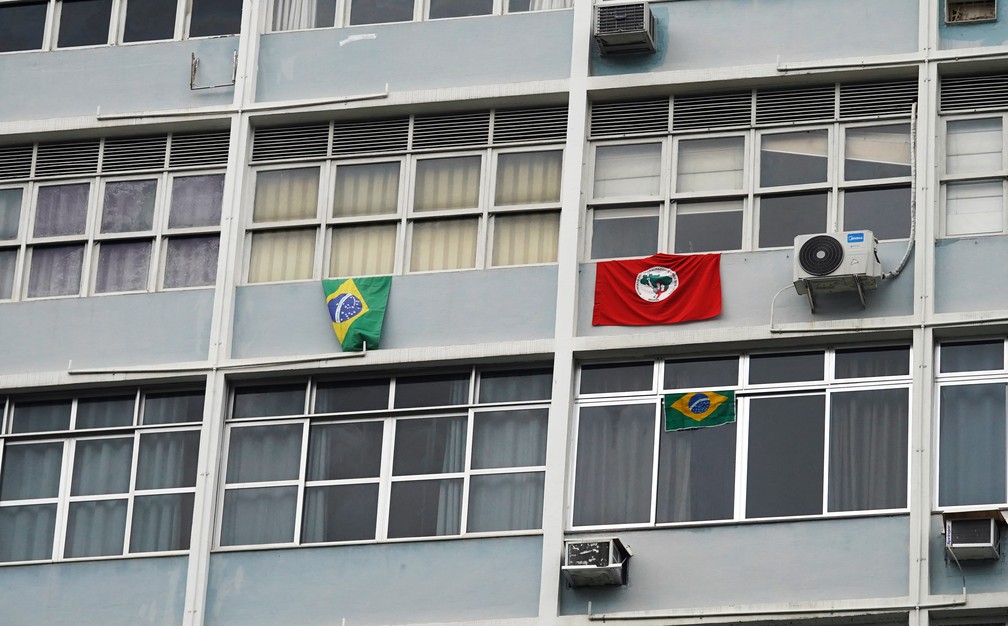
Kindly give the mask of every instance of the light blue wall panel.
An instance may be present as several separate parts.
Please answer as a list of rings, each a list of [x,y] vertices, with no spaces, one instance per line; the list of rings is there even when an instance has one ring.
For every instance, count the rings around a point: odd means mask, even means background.
[[[633,550],[626,587],[560,589],[562,614],[587,614],[590,600],[592,613],[660,610],[784,602],[870,598],[905,597],[909,591],[908,557],[909,525],[906,515],[842,520],[825,520],[756,524],[614,533]]]
[[[917,51],[918,0],[715,0],[682,0],[650,4],[656,18],[656,54],[642,54],[601,56],[593,45],[592,74],[597,75],[768,64],[913,52]]]
[[[199,58],[198,84],[218,84],[231,80],[233,54],[239,45],[237,36],[182,41],[5,54],[0,55],[0,84],[6,85],[0,103],[0,122],[96,115],[99,111],[104,114],[187,108],[232,103],[234,93],[231,87],[198,91],[190,91],[190,65],[192,52]]]
[[[177,626],[183,621],[187,557],[161,557],[157,558],[126,559],[0,568],[0,621],[6,626],[75,626],[83,624],[136,626],[149,625]]]
[[[945,10],[945,0],[935,0],[938,5],[938,27],[939,49],[947,49],[966,48],[986,46],[998,46],[1008,44],[1008,22],[1005,18],[1008,7],[1003,0],[997,0],[996,5],[997,14],[1000,19],[993,22],[974,23],[946,24],[944,20]]]
[[[212,554],[211,560],[206,622],[208,626],[231,624],[243,626],[289,624],[307,625],[340,624],[343,618],[353,625],[392,623],[458,621],[481,619],[531,617],[538,613],[539,583],[541,576],[541,536],[385,544]]]
[[[1004,526],[1002,526],[1002,558],[995,560],[972,560],[960,561],[962,572],[945,550],[942,519],[940,515],[932,515],[929,548],[929,561],[930,593],[934,595],[946,594],[953,595],[962,593],[964,576],[968,594],[974,598],[975,594],[990,593],[1004,593],[1008,588],[1008,560],[1005,556]]]
[[[549,338],[553,338],[556,306],[557,268],[551,265],[408,275],[393,278],[382,338],[382,348],[401,348]],[[333,331],[320,280],[239,287],[237,291],[232,354],[236,358],[340,352],[339,343]]]
[[[764,326],[770,323],[771,306],[773,302],[773,325],[840,320],[855,320],[891,316],[911,315],[913,311],[913,255],[898,277],[882,282],[878,289],[866,291],[866,307],[862,308],[856,292],[816,295],[816,314],[811,313],[807,299],[788,286],[793,284],[793,250],[775,250],[771,251],[724,253],[721,258],[722,314],[709,320],[686,322],[690,327],[719,329],[749,326]],[[596,264],[582,264],[580,269],[578,327],[578,335],[585,336],[638,334],[649,332],[663,332],[683,326],[619,327],[606,326],[592,327],[591,322],[594,297]],[[883,272],[895,269],[906,250],[906,242],[886,242],[878,247]],[[783,288],[783,292],[774,300],[774,295]]]
[[[107,367],[207,360],[209,350],[209,339],[214,293],[212,288],[171,292],[47,300],[0,304],[0,373],[19,373],[65,371],[71,359],[75,368]]]
[[[569,78],[572,32],[572,11],[549,11],[498,16],[463,18],[267,34],[261,40],[256,100],[260,101],[347,96],[383,92],[387,83],[391,92]]]
[[[1008,292],[1003,287],[1008,281],[1008,237],[979,237],[937,240],[935,254],[935,309],[937,313],[1001,310],[1008,308]]]

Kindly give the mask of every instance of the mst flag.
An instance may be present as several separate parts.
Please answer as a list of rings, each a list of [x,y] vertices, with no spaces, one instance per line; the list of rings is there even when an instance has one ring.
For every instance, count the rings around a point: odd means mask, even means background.
[[[378,348],[391,282],[391,276],[344,279],[323,279],[322,283],[333,328],[341,344],[343,351],[362,351],[365,341],[368,348]]]
[[[708,319],[721,313],[720,254],[679,255],[658,254],[642,259],[598,262],[597,268],[592,325],[629,325],[638,326],[668,324],[691,320]]]
[[[735,421],[735,404],[734,391],[709,391],[707,392],[692,392],[680,394],[668,394],[664,396],[663,403],[665,422],[665,431],[679,430],[721,425]]]

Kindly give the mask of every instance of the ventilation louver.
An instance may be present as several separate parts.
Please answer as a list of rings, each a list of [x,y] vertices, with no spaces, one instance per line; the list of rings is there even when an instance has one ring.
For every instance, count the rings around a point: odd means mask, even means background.
[[[333,138],[332,155],[346,155],[368,153],[385,153],[404,152],[408,149],[410,126],[408,117],[391,119],[345,122],[337,122],[333,124]]]
[[[37,154],[35,169],[35,175],[39,177],[70,175],[85,175],[97,173],[100,141],[96,139],[88,141],[44,144],[39,144]]]
[[[185,134],[174,134],[171,139],[169,166],[173,168],[179,167],[217,165],[226,165],[228,160],[230,135],[230,131],[223,131]]]
[[[913,104],[917,99],[918,86],[915,80],[874,83],[840,84],[839,116],[841,120],[889,115],[906,116],[910,114]]]
[[[26,178],[30,177],[31,171],[32,159],[35,148],[31,145],[21,145],[19,146],[6,146],[0,147],[0,180],[10,180]]]
[[[315,124],[313,125],[289,126],[266,128],[256,128],[253,139],[252,158],[252,163],[289,159],[312,158],[325,157],[328,151],[329,129],[329,124]]]
[[[664,134],[669,132],[669,98],[591,104],[591,113],[590,134],[592,138],[653,134]]]
[[[523,142],[537,142],[564,141],[566,137],[567,125],[567,110],[566,106],[527,109],[497,110],[494,115],[492,144],[496,145]]]
[[[1008,74],[950,77],[941,78],[940,112],[945,113],[959,111],[969,111],[983,109],[1008,108]]]
[[[673,103],[673,131],[696,130],[715,128],[746,127],[752,125],[752,116],[753,100],[751,91],[741,93],[695,96],[675,96]]]
[[[102,160],[102,172],[132,171],[164,168],[167,144],[167,135],[149,137],[109,138],[105,140]]]
[[[802,121],[831,120],[835,117],[836,104],[835,86],[830,86],[783,90],[757,90],[755,120],[757,125]]]
[[[443,115],[414,116],[412,148],[417,150],[437,148],[485,146],[489,144],[490,115],[489,110],[484,112]]]
[[[595,18],[594,37],[603,55],[618,53],[646,53],[655,51],[655,17],[646,3],[637,3],[619,4],[605,3],[595,7]]]

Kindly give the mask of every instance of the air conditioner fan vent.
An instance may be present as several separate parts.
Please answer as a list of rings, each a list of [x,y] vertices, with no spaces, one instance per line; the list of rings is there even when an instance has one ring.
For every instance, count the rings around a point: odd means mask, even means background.
[[[809,239],[800,247],[798,260],[802,269],[812,276],[825,276],[831,274],[839,268],[844,259],[844,248],[836,238],[826,235],[821,235]]]

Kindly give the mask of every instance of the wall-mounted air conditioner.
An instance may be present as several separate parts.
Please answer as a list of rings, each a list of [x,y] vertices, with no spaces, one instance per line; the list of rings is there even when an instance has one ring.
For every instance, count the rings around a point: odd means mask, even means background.
[[[646,2],[636,2],[634,3],[606,3],[595,6],[594,36],[602,54],[655,52],[655,18]]]
[[[945,24],[964,24],[996,21],[997,17],[996,8],[996,0],[945,0]]]
[[[616,537],[601,538],[566,540],[562,572],[569,585],[573,587],[586,586],[619,585],[627,584],[628,564],[632,552]]]
[[[997,520],[993,517],[971,518],[953,518],[945,518],[945,531],[946,549],[958,560],[993,559],[999,558],[999,529]]]
[[[881,277],[881,268],[877,255],[877,241],[871,231],[863,230],[821,234],[800,235],[795,238],[793,261],[794,285],[798,294],[803,295],[811,289],[819,293],[828,293],[844,291],[861,291],[877,287]]]

